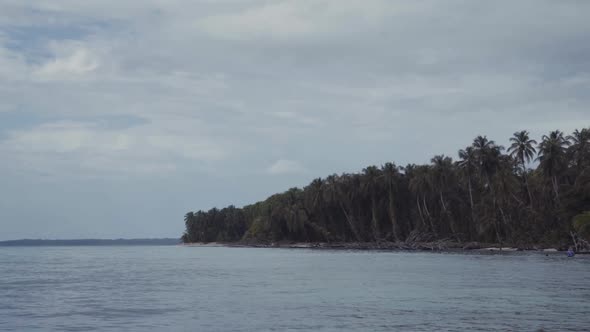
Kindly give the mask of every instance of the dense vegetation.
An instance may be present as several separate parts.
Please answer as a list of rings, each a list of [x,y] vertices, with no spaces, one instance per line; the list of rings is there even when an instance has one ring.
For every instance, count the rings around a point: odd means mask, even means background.
[[[471,145],[459,151],[457,161],[443,155],[433,157],[428,165],[410,164],[404,167],[389,162],[380,167],[370,166],[358,174],[331,175],[324,179],[316,179],[303,189],[293,188],[262,201],[242,208],[230,207],[206,211],[190,212],[185,215],[186,230],[182,237],[183,242],[272,242],[285,241],[308,242],[369,242],[430,241],[441,239],[503,243],[518,245],[537,243],[571,243],[574,231],[583,227],[572,222],[578,215],[577,220],[584,220],[584,211],[590,211],[590,129],[582,129],[567,136],[559,130],[544,136],[539,143],[531,138],[526,130],[514,134],[507,149],[483,136],[476,137]]]

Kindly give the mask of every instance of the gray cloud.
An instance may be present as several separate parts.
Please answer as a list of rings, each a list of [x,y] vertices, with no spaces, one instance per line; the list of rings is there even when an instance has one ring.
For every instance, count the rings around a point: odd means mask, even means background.
[[[568,131],[590,124],[590,49],[588,45],[590,4],[583,1],[398,1],[308,0],[148,1],[140,2],[60,0],[51,4],[28,1],[7,0],[0,9],[0,81],[0,154],[0,178],[7,184],[0,189],[0,224],[4,237],[137,236],[176,236],[182,229],[182,216],[187,210],[250,202],[329,173],[358,170],[368,164],[424,162],[437,152],[453,155],[476,135],[484,133],[502,143],[515,131],[526,127],[537,137],[556,128]]]

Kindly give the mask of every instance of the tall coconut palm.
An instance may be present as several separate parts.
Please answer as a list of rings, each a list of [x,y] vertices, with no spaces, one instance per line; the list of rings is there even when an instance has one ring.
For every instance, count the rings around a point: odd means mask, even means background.
[[[474,139],[474,141],[472,145],[475,150],[480,174],[485,180],[487,189],[491,195],[492,204],[491,205],[491,209],[486,217],[494,226],[496,232],[497,240],[501,243],[498,221],[496,216],[496,212],[498,208],[496,191],[494,187],[494,177],[500,167],[501,153],[503,147],[495,144],[494,140],[489,140],[484,136],[479,136]]]
[[[463,150],[460,150],[458,154],[461,159],[457,164],[458,166],[463,172],[467,178],[469,196],[470,200],[471,220],[476,233],[479,233],[479,227],[475,215],[474,201],[473,197],[472,180],[473,175],[477,168],[477,157],[474,148],[470,146]]]
[[[373,236],[368,235],[365,227],[367,226],[363,221],[363,211],[369,209],[364,204],[364,199],[366,198],[366,194],[363,190],[363,178],[362,174],[353,174],[345,173],[340,176],[340,179],[338,185],[341,203],[346,207],[344,210],[348,210],[350,215],[350,219],[360,239],[364,241],[369,241]]]
[[[302,190],[298,188],[290,188],[287,192],[283,193],[278,199],[276,209],[273,213],[281,220],[284,222],[288,231],[287,236],[293,238],[297,238],[301,235],[308,241],[308,235],[305,226],[308,219],[301,213],[301,207],[300,198],[302,195]]]
[[[432,167],[432,182],[438,194],[440,201],[443,214],[449,219],[449,225],[452,233],[455,234],[455,230],[454,223],[452,219],[443,195],[443,190],[445,190],[449,187],[450,183],[450,178],[452,174],[452,170],[453,164],[452,159],[443,155],[437,155],[431,159]]]
[[[474,139],[474,141],[472,145],[475,150],[475,152],[477,163],[480,173],[486,180],[486,184],[491,191],[493,191],[491,184],[491,179],[498,169],[501,152],[504,148],[498,145],[492,140],[488,140],[486,136],[479,136]]]
[[[587,165],[590,160],[590,128],[583,128],[581,131],[577,129],[570,135],[565,138],[571,142],[570,152],[572,159],[578,172],[583,167]]]
[[[566,153],[566,149],[571,143],[565,139],[563,132],[557,130],[552,132],[548,136],[544,135],[541,142],[538,147],[539,155],[536,160],[539,161],[539,166],[543,173],[551,182],[555,197],[556,202],[559,202],[559,179],[567,165]]]
[[[511,157],[506,155],[501,155],[497,174],[494,178],[494,186],[498,200],[497,204],[503,223],[507,227],[512,227],[510,215],[505,211],[509,206],[511,197],[515,197],[513,193],[518,186],[518,180],[514,172],[517,167],[518,161]]]
[[[194,223],[195,219],[195,215],[194,212],[189,212],[185,214],[184,218],[186,230],[185,237],[184,234],[182,239],[184,243],[194,242],[196,240],[194,234],[196,231]]]
[[[321,179],[323,178],[315,178],[310,184],[310,185],[305,188],[310,194],[310,201],[311,199],[310,205],[311,209],[316,209],[320,204],[319,208],[321,208],[322,193],[324,185],[324,180]]]
[[[399,226],[396,218],[395,199],[395,192],[397,180],[400,175],[399,170],[394,163],[386,163],[381,170],[386,183],[388,195],[388,210],[391,222],[393,240],[397,242],[399,241],[398,230]]]
[[[331,204],[341,211],[348,225],[348,227],[355,238],[355,240],[360,242],[361,238],[353,219],[350,211],[346,207],[343,201],[346,196],[346,194],[342,179],[342,177],[335,175],[330,175],[325,179],[326,188],[323,193],[327,204]]]
[[[325,181],[321,178],[315,178],[308,186],[304,188],[303,194],[304,198],[304,202],[302,206],[307,216],[308,224],[313,227],[315,231],[319,232],[328,242],[332,239],[328,229],[330,225],[329,220],[330,211],[325,203],[324,197]]]
[[[524,130],[523,131],[515,132],[510,139],[511,145],[507,151],[514,158],[519,162],[522,167],[523,177],[525,182],[525,186],[529,197],[529,201],[532,207],[533,200],[531,192],[528,184],[526,164],[530,162],[534,157],[536,153],[536,149],[533,146],[538,144],[534,139],[530,139],[528,131]]]
[[[443,191],[449,184],[449,178],[452,172],[452,159],[443,155],[437,155],[431,159],[432,169],[432,183],[438,195],[444,212],[446,213],[447,209],[443,195]]]
[[[189,212],[185,214],[184,219],[186,225],[189,226],[189,224],[193,221],[195,216],[194,212]]]
[[[381,175],[380,170],[375,166],[369,166],[363,170],[363,175],[362,190],[370,197],[371,205],[371,215],[373,235],[374,240],[378,241],[380,237],[380,232],[378,219],[377,198],[378,184],[378,179]]]
[[[410,177],[409,184],[409,189],[413,192],[416,197],[417,210],[424,226],[426,226],[426,220],[428,220],[431,230],[434,234],[437,232],[431,217],[426,200],[426,196],[432,192],[432,181],[430,171],[430,167],[426,165],[420,165],[413,168],[411,173],[409,173]]]

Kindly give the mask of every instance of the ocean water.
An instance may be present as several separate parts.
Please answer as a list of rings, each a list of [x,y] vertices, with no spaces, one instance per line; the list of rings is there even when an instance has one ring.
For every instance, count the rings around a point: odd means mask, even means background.
[[[568,260],[563,253],[547,255],[538,253],[488,254],[335,251],[321,250],[160,246],[122,247],[34,247],[0,248],[0,331],[537,331],[590,331],[590,257],[580,255]]]

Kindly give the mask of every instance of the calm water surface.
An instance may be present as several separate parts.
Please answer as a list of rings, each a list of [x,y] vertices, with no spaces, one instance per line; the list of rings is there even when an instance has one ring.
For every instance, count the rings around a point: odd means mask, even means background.
[[[546,331],[590,331],[590,256],[566,259],[563,254],[523,254],[497,255],[373,252],[323,251],[288,249],[256,249],[146,246],[142,247],[36,247],[0,248],[0,330],[5,331],[363,331],[534,331],[543,327]]]

